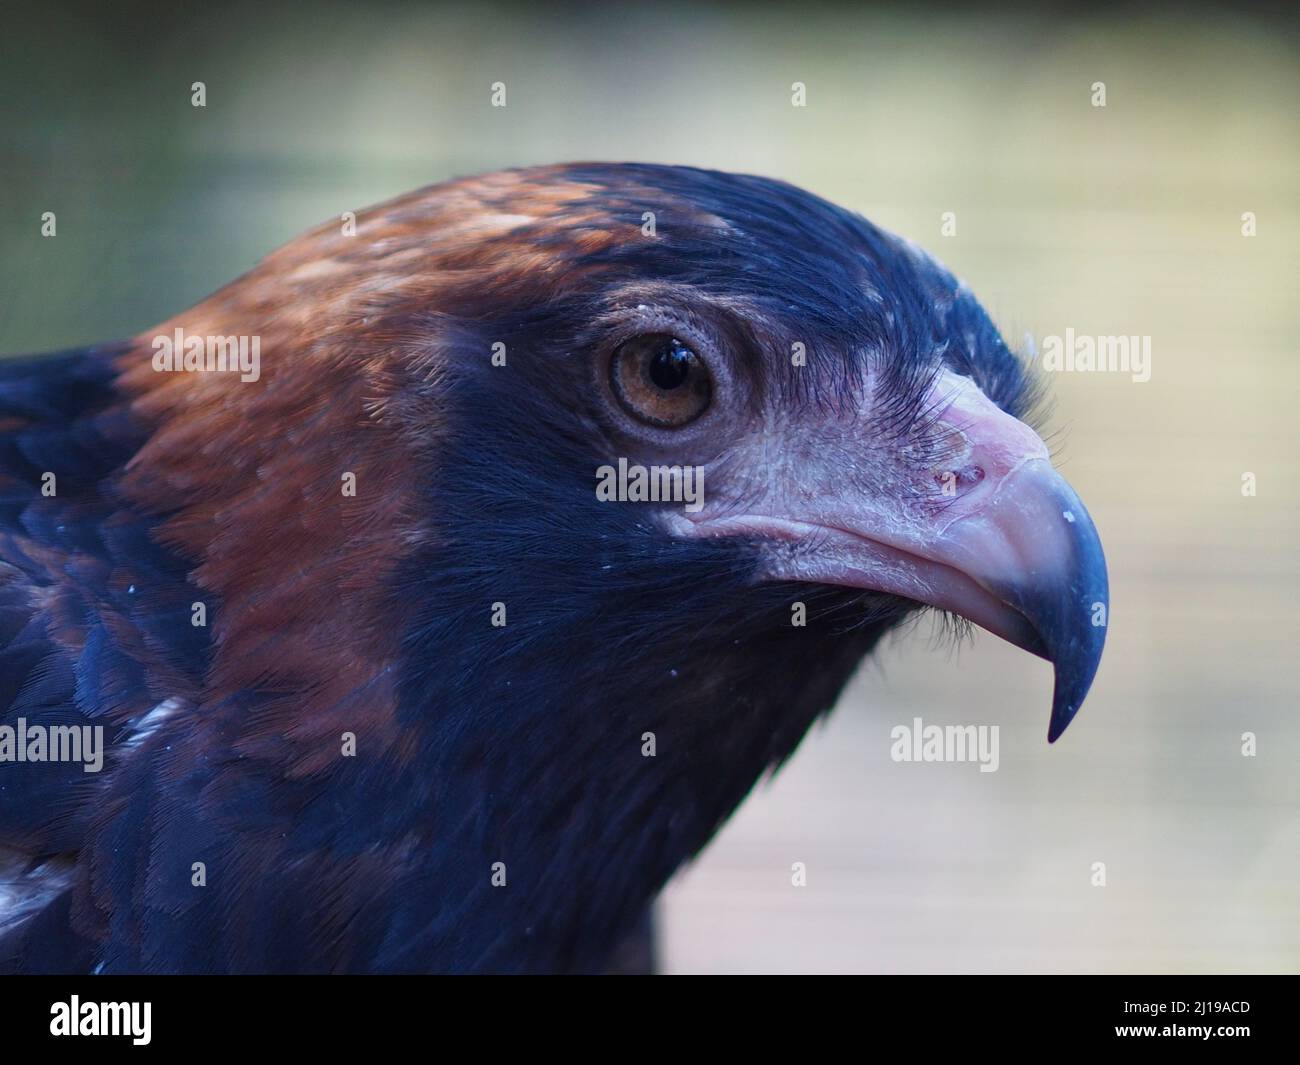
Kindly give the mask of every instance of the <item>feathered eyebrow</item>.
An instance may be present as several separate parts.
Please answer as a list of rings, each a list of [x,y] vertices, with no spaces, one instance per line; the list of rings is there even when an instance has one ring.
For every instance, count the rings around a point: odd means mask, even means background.
[[[740,294],[719,294],[692,284],[665,280],[653,280],[615,284],[604,291],[602,299],[612,314],[642,304],[666,307],[679,307],[688,313],[718,311],[749,319],[762,318],[764,313],[758,302]]]
[[[757,302],[740,295],[713,293],[690,284],[667,281],[651,281],[620,284],[609,288],[600,296],[600,310],[593,315],[582,339],[591,342],[610,330],[623,327],[638,317],[676,319],[695,331],[706,334],[727,346],[738,350],[757,346],[767,318],[766,313]]]

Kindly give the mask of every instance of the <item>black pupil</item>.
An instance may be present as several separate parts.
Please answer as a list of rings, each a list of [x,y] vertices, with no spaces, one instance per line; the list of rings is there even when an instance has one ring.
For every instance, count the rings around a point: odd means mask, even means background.
[[[678,388],[688,379],[694,355],[675,340],[671,345],[658,351],[653,357],[649,366],[649,377],[655,386],[666,391]]]

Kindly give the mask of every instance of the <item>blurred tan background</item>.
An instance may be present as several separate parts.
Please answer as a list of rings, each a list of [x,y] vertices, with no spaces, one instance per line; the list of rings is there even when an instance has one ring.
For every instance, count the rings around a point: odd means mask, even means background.
[[[1151,381],[1114,374],[1055,374],[1051,443],[1099,526],[1111,567],[1112,611],[1107,653],[1088,705],[1058,745],[1046,745],[1050,668],[985,635],[956,650],[918,630],[887,645],[775,782],[763,784],[702,858],[671,886],[663,905],[665,967],[671,972],[1300,971],[1300,683],[1295,616],[1300,602],[1300,475],[1297,471],[1300,65],[1295,28],[1280,16],[1192,9],[1163,16],[1024,10],[981,16],[951,10],[670,6],[535,11],[491,4],[239,5],[205,13],[136,4],[110,11],[49,3],[4,3],[0,73],[0,354],[44,350],[134,333],[197,301],[306,226],[448,176],[512,165],[585,158],[680,162],[780,176],[853,208],[926,246],[972,285],[1016,346],[1025,334],[1150,335]],[[999,724],[1001,769],[982,775],[973,764],[894,764],[888,730],[917,716],[934,724]],[[40,238],[41,212],[57,212],[58,238]],[[508,107],[488,106],[493,81],[506,82]],[[206,82],[207,108],[190,107],[190,84]],[[793,81],[807,84],[807,108],[790,106]],[[791,886],[794,861],[807,863],[807,887]],[[1242,757],[1242,733],[1257,735],[1258,755]],[[1092,864],[1106,863],[1107,887],[1092,887]],[[1106,83],[1106,107],[1092,107],[1092,83]],[[956,213],[957,234],[941,236],[942,213]],[[1242,236],[1242,213],[1255,213],[1257,236]]]

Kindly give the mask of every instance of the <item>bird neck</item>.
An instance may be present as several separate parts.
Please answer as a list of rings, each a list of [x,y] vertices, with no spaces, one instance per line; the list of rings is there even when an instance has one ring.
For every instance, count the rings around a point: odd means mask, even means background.
[[[427,886],[423,927],[404,944],[398,967],[419,968],[424,957],[450,967],[506,968],[599,971],[611,947],[632,927],[672,873],[706,843],[762,774],[785,760],[818,714],[830,707],[855,666],[886,625],[844,631],[790,626],[790,601],[809,591],[757,586],[735,558],[723,560],[708,546],[623,538],[610,528],[608,542],[641,546],[618,559],[572,558],[538,543],[499,560],[501,570],[482,564],[494,547],[486,529],[470,558],[455,559],[457,545],[444,542],[422,570],[437,589],[406,641],[409,652],[399,696],[401,712],[421,733],[419,803],[427,833],[418,880]],[[485,941],[497,944],[490,954],[477,953]],[[569,543],[558,529],[549,544]]]

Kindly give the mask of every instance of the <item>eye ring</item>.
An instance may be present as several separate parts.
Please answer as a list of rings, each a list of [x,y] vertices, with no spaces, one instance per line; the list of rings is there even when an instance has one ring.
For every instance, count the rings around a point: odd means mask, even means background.
[[[713,383],[708,366],[692,347],[671,333],[642,333],[623,341],[612,352],[609,365],[609,384],[615,398],[626,413],[639,422],[652,427],[674,429],[686,426],[704,414],[712,401]]]

